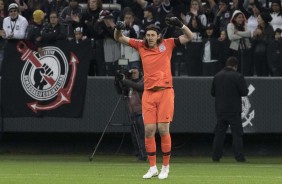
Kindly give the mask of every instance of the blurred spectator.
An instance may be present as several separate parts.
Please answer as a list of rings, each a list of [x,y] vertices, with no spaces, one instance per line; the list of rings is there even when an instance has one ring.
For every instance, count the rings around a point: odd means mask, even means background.
[[[59,18],[57,12],[51,12],[49,17],[50,21],[50,23],[48,23],[43,26],[42,33],[42,42],[45,44],[53,44],[57,41],[61,40],[65,40],[66,38],[66,33],[64,25],[60,24],[59,22]]]
[[[225,62],[230,55],[230,51],[229,48],[230,44],[230,40],[229,40],[227,35],[227,31],[223,30],[224,31],[221,31],[219,38],[218,38],[220,46],[220,68],[223,68],[225,66]]]
[[[122,9],[123,12],[124,10],[124,9],[129,7],[130,8],[132,12],[134,12],[135,17],[134,18],[135,22],[139,25],[141,24],[141,21],[144,15],[143,13],[143,9],[137,2],[137,0],[121,0],[123,1],[118,1],[119,4],[120,2]],[[123,19],[123,17],[120,18]]]
[[[0,0],[0,35],[4,35],[2,34],[4,33],[3,26],[3,21],[6,15],[5,9],[5,5],[4,0]],[[0,36],[0,77],[2,74],[2,64],[4,56],[4,53],[5,41],[2,36]]]
[[[247,31],[246,23],[246,19],[244,15],[241,11],[237,10],[235,10],[233,14],[230,22],[227,27],[228,38],[230,39],[231,43],[229,49],[230,47],[230,52],[231,56],[235,56],[239,61],[238,70],[244,75],[248,76],[252,76],[253,74],[253,64],[251,58],[251,45],[250,41],[251,33],[248,29]]]
[[[182,75],[182,71],[183,69],[182,65],[185,63],[184,52],[185,46],[183,45],[179,45],[173,49],[171,60],[171,71],[173,76],[178,76]],[[168,24],[166,28],[165,27],[162,33],[164,39],[171,38],[177,38],[181,35],[183,35],[183,32],[178,27],[174,26],[172,26]],[[176,17],[173,15],[175,14],[170,13],[169,12],[166,16],[166,18]]]
[[[197,17],[197,19],[199,19],[201,24],[204,28],[207,24],[207,20],[206,16],[202,11],[202,4],[201,0],[191,0],[191,4],[190,9],[186,14],[187,15],[181,14],[182,22],[187,26],[190,21],[190,20],[193,15]]]
[[[214,19],[214,23],[215,27],[219,28],[219,32],[221,32],[223,30],[227,30],[227,26],[230,22],[231,17],[232,15],[232,11],[230,9],[229,4],[229,0],[219,0],[218,7],[218,11]]]
[[[96,62],[98,66],[99,73],[96,74],[104,76],[105,75],[112,76],[115,74],[116,66],[116,62],[119,58],[120,59],[121,54],[120,48],[120,44],[115,41],[113,35],[114,37],[114,28],[115,24],[113,15],[107,10],[102,10],[99,15],[99,19],[95,25],[94,27],[96,38]]]
[[[18,5],[19,13],[23,16],[24,16],[28,21],[30,17],[29,16],[29,8],[24,0],[14,0],[14,2]]]
[[[150,2],[146,0],[136,0],[137,2],[144,10],[145,12],[146,7],[151,6],[154,10],[155,11],[154,18],[160,22],[160,24],[159,26],[161,29],[165,27],[166,26],[165,21],[166,14],[172,12],[172,7],[170,3],[170,0],[152,0],[152,3],[148,3]]]
[[[102,8],[102,1],[100,0],[88,0],[87,7],[86,11],[82,14],[81,22],[83,26],[84,30],[84,33],[88,36],[86,37],[90,38],[90,39],[95,37],[94,32],[94,26],[97,21],[99,18],[99,13],[101,12]]]
[[[99,44],[97,40],[97,36],[95,34],[94,26],[99,18],[99,13],[101,12],[102,8],[102,1],[100,0],[88,0],[86,12],[85,10],[82,15],[81,22],[83,27],[83,31],[86,36],[90,39],[92,43],[93,53],[93,57],[90,62],[89,73],[89,75],[93,76],[99,74],[99,69],[102,68],[98,63],[97,65],[96,56],[96,45],[100,45]]]
[[[251,31],[253,33],[257,27],[258,25],[258,20],[257,22],[258,16],[260,14],[260,10],[259,7],[254,4],[251,4],[251,10],[250,15],[247,22],[247,29]]]
[[[86,35],[85,37],[83,34],[83,28],[81,27],[77,27],[74,29],[74,34],[75,36],[74,40],[76,44],[78,44],[86,40],[87,38],[89,42],[89,40]]]
[[[82,15],[83,11],[81,7],[78,3],[78,0],[70,0],[69,2],[69,6],[65,7],[62,11],[60,15],[60,23],[66,26],[66,30],[67,38],[71,39],[74,38],[74,28],[80,26],[80,22]]]
[[[13,3],[8,6],[8,8],[9,16],[4,19],[3,24],[3,28],[2,37],[10,41],[22,39],[24,39],[26,30],[28,25],[26,18],[25,18],[18,13],[20,13],[19,10],[18,5],[15,3]]]
[[[172,12],[175,16],[180,18],[181,13],[185,14],[187,11],[188,9],[189,11],[190,3],[191,0],[172,0],[174,1],[170,1],[171,5],[173,8],[172,7]]]
[[[26,42],[28,46],[30,49],[38,51],[42,56],[43,54],[41,47],[41,42],[42,40],[41,33],[43,25],[44,17],[44,12],[41,10],[35,10],[33,13],[33,22],[30,24],[29,25],[26,32]]]
[[[220,43],[218,39],[213,33],[214,28],[213,24],[208,24],[208,25],[206,28],[206,29],[203,40],[203,46],[201,50],[202,55],[203,69],[203,76],[213,76],[221,69],[220,60],[220,51],[221,53],[220,47]]]
[[[125,29],[123,30],[123,34],[128,37],[133,38],[139,38],[140,34],[140,28],[138,25],[134,24],[134,13],[131,11],[127,11],[124,13],[124,17]],[[123,44],[121,44],[121,58],[123,58],[128,59],[129,63],[129,69],[131,69],[134,67],[141,68],[140,56],[139,55],[138,51],[131,47]]]
[[[215,17],[218,11],[218,7],[215,0],[206,0],[206,3],[203,5],[202,10],[203,8],[203,13],[206,15],[207,19],[207,23],[213,23]],[[217,34],[218,32],[215,26],[214,28],[214,34]]]
[[[201,76],[202,74],[202,62],[201,58],[202,58],[201,52],[198,52],[201,50],[203,42],[202,41],[203,35],[205,31],[205,27],[202,24],[200,19],[196,15],[192,14],[190,21],[188,24],[188,28],[192,31],[193,35],[193,37],[191,41],[186,44],[186,54],[185,52],[186,58],[186,62],[188,74],[190,76]]]
[[[256,75],[259,76],[267,76],[271,74],[269,68],[267,60],[267,49],[268,45],[274,38],[274,32],[273,28],[270,24],[270,23],[272,19],[271,15],[267,12],[262,12],[258,17],[258,26],[256,30],[254,31],[253,36],[253,42],[254,58]]]
[[[281,61],[282,55],[282,43],[281,34],[282,30],[279,28],[277,28],[274,33],[275,35],[275,39],[269,43],[267,50],[267,54],[269,67],[270,68],[273,75],[274,76],[282,76],[282,59]]]
[[[63,9],[69,5],[68,2],[69,1],[63,0],[46,0],[45,12],[47,17],[49,18],[50,17],[50,13],[53,12],[57,12],[58,14],[59,15],[60,15]]]
[[[153,24],[159,27],[160,27],[160,22],[156,19],[155,14],[156,14],[155,9],[153,6],[147,6],[144,10],[144,19],[142,21],[140,33],[141,35],[141,39],[144,36],[145,32],[145,28],[149,25]]]
[[[278,28],[282,29],[282,15],[281,0],[272,0],[271,7],[271,11],[272,21],[270,23],[273,27],[274,31],[275,30]]]
[[[28,11],[28,15],[27,19],[29,22],[30,16],[35,10],[40,10],[44,11],[45,1],[46,0],[27,0],[27,4],[29,8]]]

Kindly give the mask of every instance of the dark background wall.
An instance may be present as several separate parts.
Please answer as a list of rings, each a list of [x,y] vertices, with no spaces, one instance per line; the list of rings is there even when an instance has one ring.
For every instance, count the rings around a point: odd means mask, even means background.
[[[102,132],[107,124],[115,106],[118,101],[120,96],[116,92],[114,86],[114,79],[111,77],[89,77],[83,117],[81,118],[54,118],[50,117],[42,118],[4,118],[1,122],[3,132],[44,132],[97,133]],[[174,77],[175,99],[175,112],[174,119],[171,125],[171,131],[174,133],[212,133],[216,120],[214,110],[214,100],[210,94],[210,90],[212,78],[208,77]],[[282,127],[281,121],[282,117],[282,93],[281,78],[261,78],[255,77],[253,78],[247,78],[247,82],[251,89],[252,93],[243,101],[244,113],[242,120],[243,124],[247,124],[244,128],[245,133],[282,133]],[[128,120],[126,114],[126,101],[122,98],[114,115],[111,122],[115,124],[127,124]],[[106,132],[129,132],[130,128],[115,126],[110,126]]]

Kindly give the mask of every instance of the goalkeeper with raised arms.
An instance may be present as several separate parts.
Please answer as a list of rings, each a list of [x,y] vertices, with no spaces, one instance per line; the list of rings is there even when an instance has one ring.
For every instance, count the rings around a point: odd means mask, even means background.
[[[124,22],[119,21],[116,23],[114,35],[115,40],[135,48],[139,52],[142,62],[144,74],[144,90],[142,98],[142,114],[145,126],[145,145],[150,165],[148,172],[142,177],[145,179],[149,179],[157,175],[159,179],[167,179],[169,172],[169,164],[171,152],[171,138],[169,129],[174,113],[174,93],[171,70],[171,61],[172,52],[174,47],[186,43],[192,39],[193,35],[189,28],[184,25],[179,19],[175,17],[166,18],[166,24],[180,28],[183,32],[183,34],[177,38],[162,39],[159,27],[154,25],[150,25],[146,27],[144,39],[142,40],[135,39],[124,36],[121,31],[125,28]],[[156,163],[156,148],[155,135],[157,128],[161,138],[161,146],[163,159],[162,168],[159,174]]]

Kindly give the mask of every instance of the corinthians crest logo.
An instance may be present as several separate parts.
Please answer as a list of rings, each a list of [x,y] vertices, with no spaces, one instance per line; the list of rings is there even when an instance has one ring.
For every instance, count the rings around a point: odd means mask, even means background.
[[[250,113],[251,108],[251,104],[249,100],[249,95],[250,97],[255,90],[254,86],[250,84],[248,88],[249,92],[248,91],[248,96],[244,97],[242,97],[242,110],[241,117],[243,120],[242,126],[244,127],[249,126],[247,125],[253,126],[253,125],[251,121],[255,116],[255,110],[252,110]]]
[[[72,53],[71,54],[70,61],[68,62],[66,57],[62,51],[57,47],[49,46],[44,48],[44,56],[40,56],[37,52],[35,52],[28,48],[24,42],[19,42],[17,45],[17,49],[21,54],[21,60],[26,62],[22,70],[21,77],[21,81],[23,88],[28,95],[37,101],[26,104],[36,113],[39,111],[47,110],[51,110],[56,108],[66,103],[70,103],[70,99],[75,79],[78,61],[77,57]],[[68,76],[69,69],[69,65],[71,65],[71,76],[70,76],[67,84],[66,84]],[[45,102],[50,100],[53,101],[48,104]],[[40,103],[40,102],[44,102],[44,105]]]

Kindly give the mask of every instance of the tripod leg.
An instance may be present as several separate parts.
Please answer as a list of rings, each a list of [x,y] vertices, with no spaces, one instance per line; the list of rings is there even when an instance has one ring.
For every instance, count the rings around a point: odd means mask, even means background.
[[[133,130],[137,145],[141,158],[144,158],[145,156],[143,153],[140,142],[140,135],[135,121],[134,123],[133,121],[132,126]]]
[[[106,131],[108,127],[111,122],[112,119],[119,104],[121,100],[122,96],[120,96],[116,104],[116,106],[115,106],[113,111],[109,119],[107,124],[104,129],[100,138],[96,146],[95,147],[95,148],[91,156],[90,158],[89,156],[89,160],[92,161],[95,154],[99,146]]]

